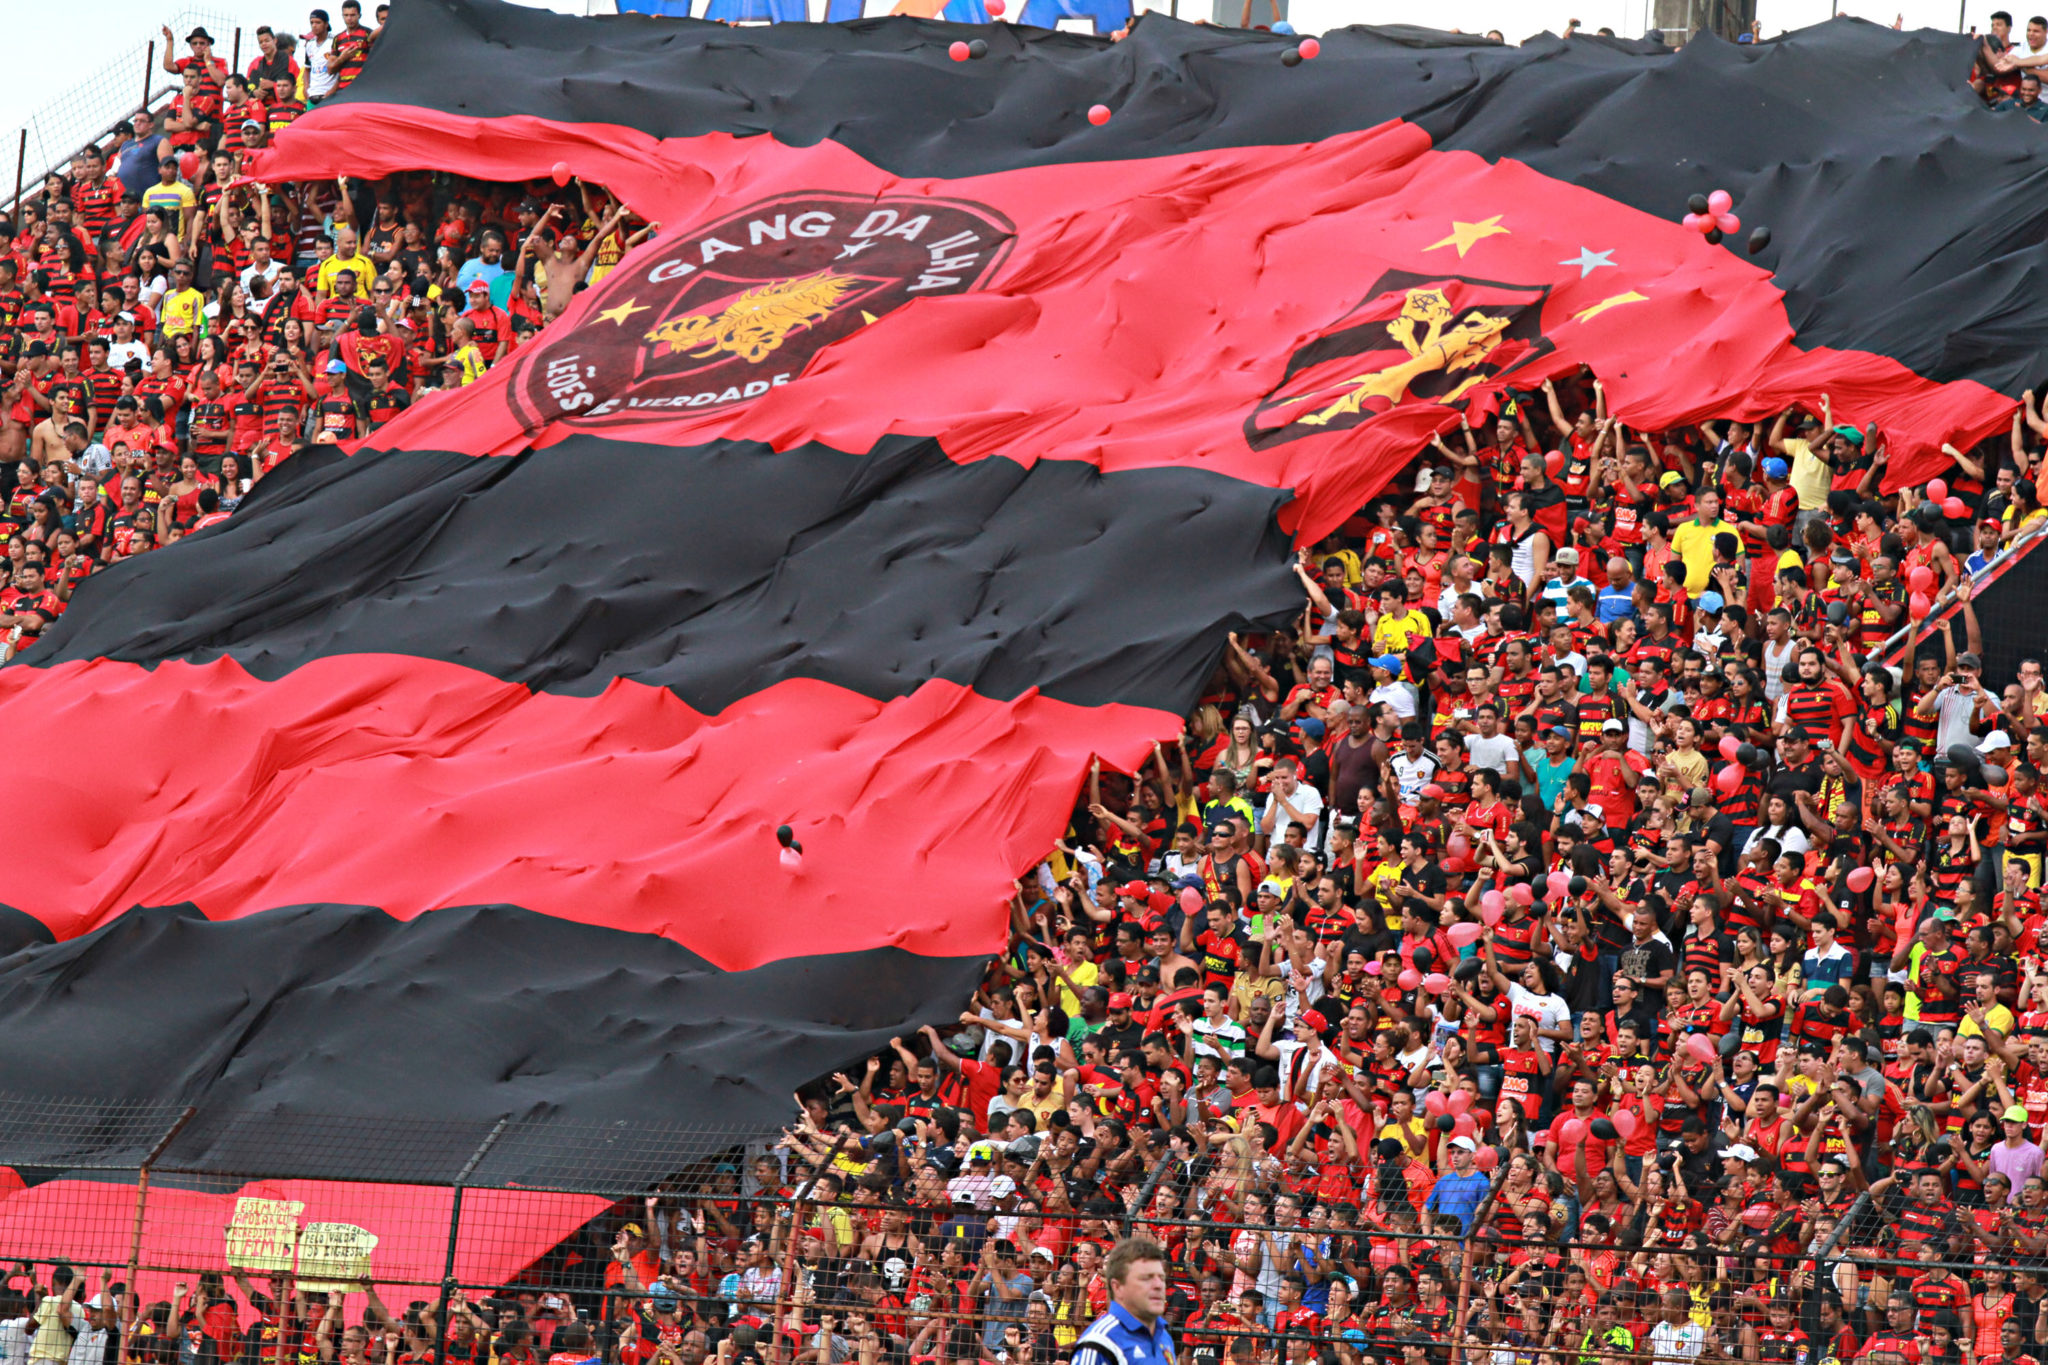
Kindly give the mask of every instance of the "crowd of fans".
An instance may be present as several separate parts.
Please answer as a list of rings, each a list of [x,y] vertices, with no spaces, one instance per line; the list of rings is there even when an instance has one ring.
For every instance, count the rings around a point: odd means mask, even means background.
[[[1827,394],[1769,420],[1644,433],[1615,420],[1585,373],[1521,394],[1428,445],[1405,486],[1300,559],[1303,614],[1289,629],[1234,638],[1183,734],[1130,774],[1097,767],[1066,837],[1016,890],[1013,943],[966,1010],[817,1087],[781,1141],[673,1196],[614,1212],[498,1294],[386,1307],[205,1277],[156,1304],[49,1266],[0,1287],[0,1365],[252,1365],[749,1361],[1050,1365],[1105,1306],[1104,1254],[1132,1230],[1167,1247],[1181,1356],[1220,1363],[1587,1365],[1610,1358],[1965,1365],[2039,1357],[2048,1248],[2048,978],[2040,956],[2048,703],[2039,662],[1986,679],[1972,588],[2003,554],[2048,526],[2037,478],[2047,424],[2029,395],[2009,434],[1954,456],[1945,481],[1885,494],[1886,433],[1837,423]],[[238,185],[238,157],[353,78],[376,35],[352,2],[296,38],[264,29],[245,72],[229,72],[202,29],[185,36],[179,98],[53,176],[10,227],[0,273],[8,587],[0,627],[32,638],[85,576],[232,512],[251,484],[300,442],[349,440],[485,372],[633,244],[636,225],[596,187],[480,185],[426,173],[373,184]],[[2037,19],[2023,48],[1995,33],[1978,74],[2033,117],[2029,67],[2048,35]]]

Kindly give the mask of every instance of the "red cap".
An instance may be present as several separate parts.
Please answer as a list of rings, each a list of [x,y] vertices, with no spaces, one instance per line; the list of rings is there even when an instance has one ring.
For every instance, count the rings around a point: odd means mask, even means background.
[[[1302,1012],[1299,1018],[1300,1025],[1304,1028],[1320,1034],[1328,1028],[1328,1022],[1318,1010],[1310,1009]]]
[[[1445,790],[1438,784],[1432,783],[1421,787],[1420,796],[1439,800],[1445,797]]]
[[[1133,1007],[1133,997],[1128,992],[1115,992],[1109,996],[1108,1005],[1109,1010],[1128,1009]]]
[[[1135,880],[1122,885],[1117,889],[1120,896],[1135,898],[1145,898],[1149,896],[1151,888],[1147,882]]]

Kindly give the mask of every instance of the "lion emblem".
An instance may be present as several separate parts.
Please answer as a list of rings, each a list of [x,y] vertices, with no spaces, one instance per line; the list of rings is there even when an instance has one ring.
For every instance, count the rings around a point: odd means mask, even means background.
[[[809,275],[767,283],[748,289],[716,313],[692,313],[667,321],[645,334],[646,342],[665,347],[672,354],[687,354],[693,360],[728,354],[755,364],[779,349],[792,334],[825,320],[857,282],[851,277],[825,269]]]

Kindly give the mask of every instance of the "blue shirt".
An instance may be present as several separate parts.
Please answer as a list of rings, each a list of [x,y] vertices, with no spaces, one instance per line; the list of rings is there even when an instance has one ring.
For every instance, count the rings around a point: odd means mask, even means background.
[[[1071,1354],[1075,1365],[1167,1365],[1173,1365],[1175,1356],[1173,1339],[1162,1317],[1149,1330],[1141,1326],[1135,1316],[1115,1302],[1111,1302],[1108,1311],[1091,1323],[1076,1341]]]
[[[1432,1189],[1425,1206],[1425,1211],[1455,1215],[1465,1230],[1470,1230],[1473,1217],[1492,1186],[1488,1176],[1475,1170],[1471,1175],[1459,1175],[1454,1172],[1440,1177]]]
[[[1597,617],[1602,624],[1611,624],[1622,619],[1635,619],[1636,614],[1632,596],[1632,588],[1619,588],[1610,584],[1599,588],[1597,594]]]
[[[459,293],[466,299],[469,287],[475,281],[480,279],[488,284],[507,272],[507,267],[501,262],[486,262],[479,256],[463,264],[458,272],[457,285]]]

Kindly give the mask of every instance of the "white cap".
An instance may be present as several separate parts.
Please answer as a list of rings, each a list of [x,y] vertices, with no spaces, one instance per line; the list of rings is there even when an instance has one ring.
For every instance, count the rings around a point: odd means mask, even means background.
[[[1991,752],[1999,749],[2012,747],[2010,738],[2006,731],[2000,729],[1991,732],[1983,738],[1977,747],[1979,752]]]
[[[1016,1193],[1017,1187],[1015,1181],[1007,1175],[998,1175],[991,1184],[991,1193],[994,1198],[1001,1199]]]
[[[1462,1135],[1453,1138],[1450,1145],[1454,1148],[1476,1152],[1477,1144],[1474,1138]]]
[[[1736,1144],[1726,1149],[1723,1155],[1729,1158],[1746,1162],[1754,1162],[1759,1158],[1755,1150],[1746,1144]]]

